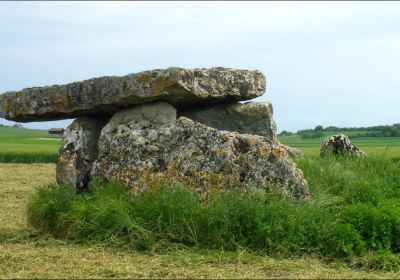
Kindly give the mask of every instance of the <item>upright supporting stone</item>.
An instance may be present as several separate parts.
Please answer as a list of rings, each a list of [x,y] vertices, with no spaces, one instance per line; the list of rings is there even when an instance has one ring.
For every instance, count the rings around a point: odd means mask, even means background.
[[[148,104],[138,106],[115,114],[108,124],[103,128],[99,143],[99,153],[92,169],[92,175],[100,176],[106,180],[116,180],[130,187],[135,191],[140,191],[148,185],[152,180],[175,181],[181,182],[197,191],[202,199],[213,192],[236,187],[250,191],[254,190],[265,191],[274,186],[281,188],[283,192],[298,199],[309,197],[308,187],[302,172],[292,161],[283,145],[269,138],[260,136],[219,130],[193,121],[185,117],[181,117],[175,121],[173,106],[162,104]]]
[[[271,103],[248,102],[243,104],[239,103],[218,104],[211,106],[202,106],[179,111],[179,116],[183,116],[203,124],[220,130],[235,131],[244,134],[251,134],[263,136],[273,139],[276,139],[276,126],[273,117],[273,108]]]
[[[109,119],[106,117],[99,118],[91,117],[82,117],[75,120],[67,129],[64,134],[59,152],[59,157],[56,172],[56,177],[59,184],[74,184],[78,189],[82,189],[86,188],[90,180],[90,171],[93,161],[97,158],[98,150],[98,140],[102,129]]]

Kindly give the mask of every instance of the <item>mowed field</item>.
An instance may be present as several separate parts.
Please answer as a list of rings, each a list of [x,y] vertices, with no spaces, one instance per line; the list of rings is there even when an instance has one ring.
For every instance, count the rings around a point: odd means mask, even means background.
[[[0,158],[8,163],[0,163],[0,278],[335,278],[339,279],[348,278],[400,278],[400,272],[381,271],[352,268],[340,261],[329,261],[319,258],[308,257],[287,259],[277,259],[253,253],[245,249],[231,252],[190,248],[174,248],[161,252],[143,252],[106,246],[72,242],[37,233],[27,222],[26,209],[27,202],[34,193],[37,187],[55,182],[55,163],[33,163],[29,164],[11,163],[10,156],[14,156],[15,162],[24,161],[30,158],[21,156],[28,154],[31,158],[46,162],[46,158],[38,155],[48,155],[57,156],[60,139],[48,139],[47,131],[0,127]],[[400,159],[400,138],[360,138],[353,141],[371,156],[382,156]],[[304,140],[297,136],[281,137],[281,142],[291,146],[301,148],[306,155],[313,156],[318,154],[321,140]]]
[[[341,262],[333,262],[322,259],[309,257],[286,259],[277,259],[252,253],[244,249],[233,252],[187,248],[175,248],[162,252],[139,252],[134,250],[113,248],[109,246],[93,245],[68,241],[54,238],[50,236],[37,234],[33,228],[27,224],[26,211],[26,205],[29,198],[35,191],[36,187],[54,182],[55,174],[55,164],[9,164],[0,163],[0,278],[110,278],[286,278],[335,278],[339,279],[350,278],[392,278],[399,278],[400,274],[396,272],[380,271],[369,271],[358,269],[352,269]]]

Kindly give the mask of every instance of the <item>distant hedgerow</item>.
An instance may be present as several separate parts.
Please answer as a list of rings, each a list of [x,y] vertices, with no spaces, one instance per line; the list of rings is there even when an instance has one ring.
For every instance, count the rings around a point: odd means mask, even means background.
[[[58,154],[56,153],[39,153],[31,152],[27,153],[15,152],[0,152],[0,162],[3,163],[56,163],[58,159]]]

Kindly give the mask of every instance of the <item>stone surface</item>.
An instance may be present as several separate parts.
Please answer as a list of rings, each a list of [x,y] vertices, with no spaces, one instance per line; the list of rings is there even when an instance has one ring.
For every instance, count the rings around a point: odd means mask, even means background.
[[[134,106],[130,108],[116,112],[109,121],[103,128],[98,143],[99,150],[106,151],[108,145],[113,139],[114,135],[123,135],[130,132],[133,137],[135,134],[135,129],[147,129],[147,137],[151,140],[155,139],[157,136],[156,128],[164,124],[171,125],[177,120],[177,112],[174,107],[166,102],[159,101],[161,102],[156,102],[147,104]],[[145,138],[138,135],[134,140],[139,143],[144,143]]]
[[[93,165],[91,174],[101,177],[106,180],[116,180],[132,188],[135,192],[139,192],[148,186],[151,181],[160,179],[164,180],[169,179],[182,182],[197,191],[201,199],[206,199],[212,193],[235,187],[250,191],[255,190],[267,191],[272,186],[279,187],[286,193],[296,198],[309,198],[307,183],[302,172],[289,157],[285,148],[280,144],[266,137],[218,130],[201,124],[184,117],[172,122],[172,118],[161,118],[163,122],[144,122],[141,115],[137,113],[138,119],[131,118],[126,122],[127,118],[121,117],[124,113],[114,115],[109,125],[105,126],[100,137],[98,158]],[[144,111],[145,104],[139,110]],[[132,112],[127,115],[132,116]]]
[[[109,118],[82,117],[75,120],[66,130],[64,134],[59,152],[59,157],[56,169],[56,177],[59,184],[74,184],[78,189],[82,189],[86,187],[90,180],[90,172],[93,161],[97,158],[98,150],[97,144],[102,127],[106,124]]]
[[[367,156],[367,154],[363,151],[354,145],[352,143],[349,138],[345,135],[341,134],[337,135],[334,135],[326,138],[322,143],[320,151],[320,155],[322,156],[326,156],[331,154],[338,155],[351,156],[362,157],[362,158]]]
[[[303,157],[303,151],[300,149],[292,147],[286,146],[285,147],[286,151],[287,150],[289,156],[293,159],[299,159]]]
[[[85,115],[112,113],[122,108],[137,104],[147,103],[159,100],[166,101],[178,108],[188,107],[225,101],[231,101],[248,100],[262,95],[265,90],[266,84],[264,75],[259,71],[238,70],[226,68],[217,67],[208,69],[189,69],[177,68],[159,69],[118,77],[113,76],[96,78],[64,85],[56,85],[43,87],[27,88],[20,91],[0,94],[0,117],[21,122],[51,120],[67,118],[73,118]]]
[[[221,130],[234,131],[244,134],[253,134],[268,137],[272,139],[276,139],[276,126],[273,117],[273,109],[271,103],[248,102],[243,104],[237,103],[220,104],[208,106],[204,106],[178,111],[179,116],[184,116],[202,124]]]

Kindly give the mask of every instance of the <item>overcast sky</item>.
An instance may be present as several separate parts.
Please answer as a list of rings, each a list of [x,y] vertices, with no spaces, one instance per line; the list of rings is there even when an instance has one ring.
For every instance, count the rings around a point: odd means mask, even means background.
[[[173,66],[196,68],[218,66],[261,70],[267,76],[267,92],[257,101],[268,101],[273,103],[275,118],[279,131],[312,128],[319,124],[326,126],[364,126],[400,123],[400,2],[312,2],[0,2],[0,92],[19,90],[26,87],[60,84],[106,75],[122,75],[157,68],[165,68]],[[71,120],[67,121],[27,123],[26,127],[35,128],[66,127]],[[0,123],[9,124],[13,123],[0,118]]]

